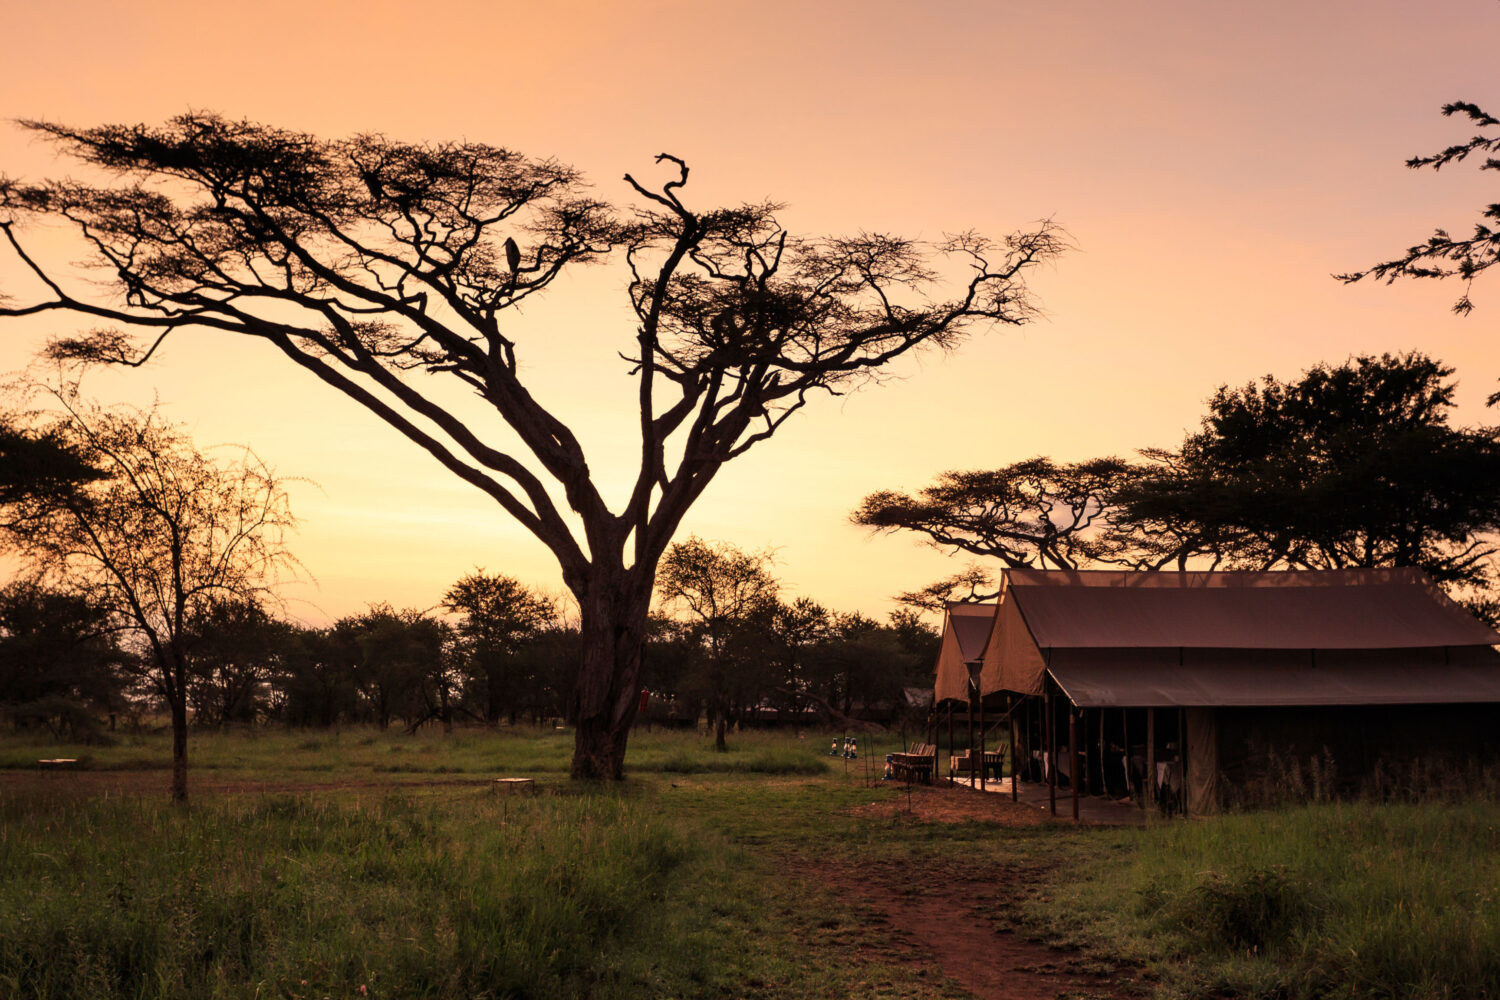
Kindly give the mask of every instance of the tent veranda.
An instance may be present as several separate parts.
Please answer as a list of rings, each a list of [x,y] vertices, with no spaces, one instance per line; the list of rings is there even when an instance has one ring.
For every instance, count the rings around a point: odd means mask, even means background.
[[[1476,620],[1416,569],[1253,572],[1008,571],[997,603],[949,607],[935,681],[937,700],[967,699],[971,663],[977,667],[978,694],[1021,699],[1011,710],[1030,755],[1080,769],[1079,782],[1109,794],[1131,788],[1133,772],[1181,779],[1190,811],[1212,811],[1222,798],[1221,773],[1241,782],[1255,776],[1257,753],[1344,755],[1345,771],[1357,775],[1382,755],[1493,753],[1493,707],[1500,704],[1500,634]],[[1057,767],[1043,771],[1055,782]]]

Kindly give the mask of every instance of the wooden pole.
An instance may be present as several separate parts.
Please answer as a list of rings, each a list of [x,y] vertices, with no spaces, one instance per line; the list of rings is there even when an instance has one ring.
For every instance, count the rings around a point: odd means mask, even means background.
[[[976,686],[971,678],[968,690],[968,731],[966,751],[970,760],[970,768],[969,775],[971,788],[973,775],[972,768],[972,749],[975,743],[974,734],[975,709],[974,702]]]
[[[1178,737],[1181,778],[1182,814],[1185,818],[1189,814],[1188,805],[1188,776],[1189,772],[1188,743],[1186,737],[1185,708],[1179,708],[1178,715]]]
[[[1070,781],[1072,793],[1072,817],[1075,823],[1079,820],[1079,777],[1081,769],[1079,765],[1079,756],[1077,738],[1077,724],[1078,710],[1070,704],[1069,709],[1069,729]]]
[[[1144,798],[1146,805],[1154,805],[1156,798],[1156,745],[1154,708],[1148,708],[1147,712],[1146,759],[1146,789]]]
[[[953,784],[952,757],[954,738],[953,721],[953,707],[951,699],[948,704],[947,723],[948,749],[949,756],[948,779],[948,783],[951,788]],[[935,760],[934,765],[934,770],[936,770],[937,763]]]
[[[1075,779],[1074,784],[1075,788],[1081,785],[1080,794],[1091,794],[1089,759],[1092,755],[1088,750],[1088,717],[1085,709],[1071,708],[1073,714],[1070,719],[1076,715],[1082,734],[1082,753],[1079,744],[1075,739],[1073,731],[1070,727],[1070,750]]]
[[[982,688],[978,688],[978,714],[979,748],[978,764],[979,768],[979,787],[981,791],[986,790],[986,769],[984,765],[985,736],[984,694]],[[970,752],[971,764],[971,777],[974,760],[972,748]]]
[[[1108,779],[1105,754],[1106,750],[1105,730],[1106,714],[1105,708],[1099,708],[1098,713],[1099,735],[1097,768],[1101,787],[1101,795],[1109,798]]]
[[[1044,679],[1045,701],[1044,706],[1045,720],[1044,724],[1048,747],[1048,759],[1049,811],[1051,816],[1056,817],[1057,759],[1057,741],[1051,687]]]
[[[1018,706],[1015,700],[1015,695],[1007,698],[1010,707],[1009,722],[1009,749],[1011,789],[1013,802],[1018,802],[1018,768],[1016,730],[1016,710]]]

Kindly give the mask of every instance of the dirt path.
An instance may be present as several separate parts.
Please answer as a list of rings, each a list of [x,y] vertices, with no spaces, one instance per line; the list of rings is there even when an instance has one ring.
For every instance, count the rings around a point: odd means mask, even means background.
[[[1005,914],[1009,903],[1036,891],[1045,868],[1021,864],[964,873],[955,865],[903,859],[855,866],[838,860],[799,858],[789,866],[796,876],[822,883],[859,905],[872,925],[887,932],[890,954],[901,960],[936,967],[979,1000],[1054,1000],[1059,997],[1124,1000],[1150,993],[1131,970],[1079,953],[1056,950],[1009,928]],[[874,818],[902,818],[912,822],[980,821],[1001,826],[1037,825],[1047,821],[1038,811],[977,792],[915,789],[909,799],[863,807],[857,812]]]

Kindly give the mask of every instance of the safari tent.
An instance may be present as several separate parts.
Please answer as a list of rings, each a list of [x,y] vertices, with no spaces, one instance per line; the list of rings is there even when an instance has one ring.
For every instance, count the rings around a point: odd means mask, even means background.
[[[1197,572],[1055,571],[1009,570],[998,603],[949,610],[935,681],[936,699],[968,699],[970,676],[980,703],[999,706],[1011,719],[1021,777],[1066,784],[1072,793],[1173,797],[1190,812],[1208,812],[1299,761],[1321,760],[1321,780],[1348,784],[1416,759],[1489,758],[1500,749],[1500,635],[1467,613],[1417,569],[1390,569],[1304,572]],[[976,620],[985,621],[983,641],[975,640]]]

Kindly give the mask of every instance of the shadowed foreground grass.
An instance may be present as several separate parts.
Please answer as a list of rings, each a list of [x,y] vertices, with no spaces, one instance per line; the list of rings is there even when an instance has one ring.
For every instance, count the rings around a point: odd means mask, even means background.
[[[1066,880],[1057,881],[1044,904],[1030,907],[1028,915],[1060,938],[1145,962],[1160,976],[1162,996],[1238,996],[1276,998],[1494,998],[1500,990],[1500,804],[1482,801],[1420,805],[1324,804],[1157,826],[1144,831],[1098,831]]]
[[[516,997],[689,997],[859,995],[876,982],[883,997],[955,997],[917,971],[883,964],[868,932],[816,887],[780,881],[712,821],[716,812],[753,813],[758,802],[783,801],[793,835],[810,806],[847,802],[869,793],[819,778],[828,767],[803,741],[746,737],[724,756],[688,734],[643,734],[631,764],[642,777],[619,786],[575,787],[563,779],[571,746],[564,734],[505,734],[226,734],[195,738],[196,793],[187,810],[169,805],[158,759],[167,748],[160,739],[131,739],[93,750],[78,773],[35,774],[36,749],[11,741],[4,750],[26,778],[0,787],[0,997]],[[450,778],[521,771],[540,776],[537,794],[495,794],[486,781],[455,785]],[[360,784],[329,790],[328,782],[345,774]],[[434,778],[429,788],[409,784],[421,773]],[[224,780],[232,794],[207,788]]]
[[[354,730],[323,734],[265,732],[194,735],[195,799],[186,811],[167,803],[165,737],[127,737],[110,746],[76,750],[0,738],[0,998],[354,997],[884,997],[924,1000],[962,996],[949,981],[886,955],[884,933],[816,880],[786,879],[786,860],[835,858],[844,866],[899,860],[922,872],[1028,870],[1034,877],[1000,913],[973,913],[1067,947],[1141,964],[1161,997],[1466,998],[1500,997],[1500,805],[1488,800],[1425,806],[1323,805],[1117,830],[936,825],[854,817],[849,807],[900,793],[864,785],[862,769],[826,757],[826,740],[745,734],[722,756],[692,733],[639,733],[632,743],[627,783],[579,788],[566,780],[569,734],[537,731],[386,734]],[[490,776],[536,775],[536,795],[492,794]],[[83,756],[79,773],[36,773],[38,756]]]

